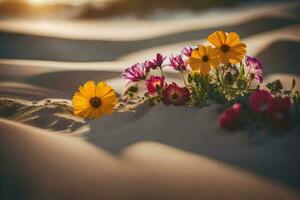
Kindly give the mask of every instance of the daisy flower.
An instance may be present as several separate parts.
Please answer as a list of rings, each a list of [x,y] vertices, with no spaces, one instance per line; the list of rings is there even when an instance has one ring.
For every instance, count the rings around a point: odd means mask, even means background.
[[[172,84],[166,86],[164,92],[163,90],[163,95],[162,102],[167,105],[173,104],[174,105],[183,105],[187,103],[189,101],[190,97],[190,91],[185,87],[181,87],[177,85],[177,84],[173,82]]]
[[[187,56],[185,57],[190,57],[192,53],[192,49],[193,50],[190,46],[186,46],[188,47],[183,48],[181,52],[181,54]]]
[[[240,42],[240,38],[238,34],[234,32],[227,33],[223,31],[216,31],[208,36],[208,41],[216,47],[217,47],[219,55],[222,63],[225,64],[231,63],[232,64],[236,64],[242,61],[246,53],[246,46],[245,44]]]
[[[122,77],[128,80],[130,81],[128,82],[138,82],[138,81],[146,79],[146,67],[142,64],[138,63],[124,70],[122,74]]]
[[[164,83],[165,77],[161,76],[163,77],[157,76],[151,76],[146,82],[146,89],[148,94],[152,95],[156,93],[161,93],[164,86]]]
[[[147,66],[148,67],[152,69],[155,69],[159,67],[161,68],[163,65],[164,60],[165,62],[166,57],[159,53],[157,53],[156,56],[156,58],[151,61],[147,61],[145,62]]]
[[[256,91],[250,95],[249,100],[249,105],[252,111],[256,113],[260,113],[268,111],[272,100],[272,94],[265,90],[258,90]]]
[[[206,46],[200,45],[198,48],[193,50],[191,56],[189,60],[190,67],[191,67],[193,71],[200,71],[201,74],[208,74],[213,66],[215,68],[218,67],[219,67],[220,61],[220,60],[218,57],[217,49],[210,46]]]
[[[180,71],[185,71],[187,68],[187,61],[183,59],[182,55],[178,54],[180,55],[175,56],[173,55],[169,58],[170,62],[170,66],[174,68],[175,70]]]
[[[104,82],[100,82],[96,85],[94,81],[89,81],[84,84],[84,85],[79,87],[78,91],[74,94],[72,102],[73,103],[74,115],[85,118],[92,119],[104,115],[108,115],[112,113],[113,113],[115,105],[116,105],[116,95],[113,89],[108,85]]]
[[[251,78],[256,80],[260,82],[258,83],[262,83],[263,81],[263,73],[262,66],[261,62],[257,59],[253,57],[247,56],[246,55],[246,59],[245,61],[246,67],[249,71],[250,75]]]

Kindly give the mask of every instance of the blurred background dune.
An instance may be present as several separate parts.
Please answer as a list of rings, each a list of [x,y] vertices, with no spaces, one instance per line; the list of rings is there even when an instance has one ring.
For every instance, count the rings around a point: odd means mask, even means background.
[[[64,17],[87,19],[109,17],[115,17],[126,16],[147,18],[151,15],[162,13],[166,14],[174,12],[181,12],[186,11],[195,12],[213,8],[223,8],[236,7],[242,5],[259,4],[276,1],[279,2],[285,0],[208,0],[210,1],[204,0],[153,0],[149,1],[145,0],[0,0],[0,15],[13,17],[17,16],[28,17],[59,17],[57,16]]]

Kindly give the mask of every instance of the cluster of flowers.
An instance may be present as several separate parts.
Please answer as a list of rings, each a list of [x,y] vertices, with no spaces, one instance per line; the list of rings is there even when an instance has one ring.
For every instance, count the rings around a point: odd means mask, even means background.
[[[282,87],[276,88],[281,85],[280,81],[276,81],[267,85],[270,91],[260,89],[260,85],[263,81],[263,68],[261,63],[258,59],[246,55],[246,45],[240,41],[240,37],[234,32],[228,33],[221,31],[216,31],[208,36],[208,41],[207,45],[199,45],[195,47],[186,47],[177,55],[165,56],[158,53],[154,59],[135,64],[125,69],[122,75],[128,82],[129,86],[124,96],[131,98],[137,98],[155,104],[162,102],[167,105],[190,105],[200,107],[207,105],[209,101],[213,101],[223,105],[232,105],[221,114],[219,118],[219,123],[222,128],[234,128],[242,124],[241,122],[248,120],[264,121],[271,122],[274,126],[287,127],[292,103],[299,106],[299,92],[294,92],[295,83],[294,79],[292,89],[288,91],[283,91]],[[178,72],[182,80],[182,83],[166,83],[165,68],[170,68]],[[140,95],[135,95],[139,92],[141,83],[145,92]]]
[[[261,127],[270,125],[277,128],[286,128],[295,117],[299,120],[300,102],[300,95],[298,91],[294,91],[295,80],[292,81],[292,87],[288,90],[284,90],[279,79],[266,85],[266,89],[261,89],[261,85],[263,81],[263,68],[261,63],[258,59],[246,55],[246,45],[240,41],[239,35],[233,32],[229,33],[222,31],[216,31],[208,36],[208,42],[194,47],[185,47],[178,55],[172,55],[168,57],[158,53],[154,59],[148,60],[141,63],[137,63],[125,69],[122,75],[128,82],[126,91],[119,102],[113,89],[103,81],[97,84],[93,81],[88,81],[84,85],[79,87],[73,98],[73,102],[74,114],[83,118],[92,119],[104,115],[108,115],[117,110],[123,110],[119,108],[128,105],[128,101],[141,103],[147,101],[152,105],[157,104],[161,102],[167,105],[186,105],[200,107],[206,106],[211,102],[215,102],[228,108],[219,116],[219,123],[222,128],[236,128],[250,124]],[[182,80],[181,83],[167,82],[167,73],[166,68],[176,71],[179,76]]]

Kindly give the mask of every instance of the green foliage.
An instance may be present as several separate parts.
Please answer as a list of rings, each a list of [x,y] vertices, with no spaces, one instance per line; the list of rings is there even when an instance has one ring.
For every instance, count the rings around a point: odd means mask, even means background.
[[[278,80],[276,80],[272,82],[267,84],[266,86],[270,91],[271,93],[275,95],[279,95],[283,93],[282,92],[283,87],[281,81],[277,79]]]

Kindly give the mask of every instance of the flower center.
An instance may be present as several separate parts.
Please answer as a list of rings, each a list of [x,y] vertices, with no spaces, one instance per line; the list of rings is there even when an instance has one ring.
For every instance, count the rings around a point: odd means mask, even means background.
[[[172,98],[175,99],[179,98],[178,97],[178,94],[174,93],[173,95],[172,93]]]
[[[226,53],[230,50],[230,46],[226,44],[224,44],[220,47],[222,52]]]
[[[203,63],[204,62],[207,62],[209,59],[210,58],[206,55],[205,54],[202,58]]]
[[[158,82],[154,84],[154,88],[157,90],[159,90],[161,88],[161,84]]]
[[[94,98],[91,98],[89,102],[90,104],[93,108],[97,108],[101,106],[102,103],[100,98],[96,97],[92,97]]]

